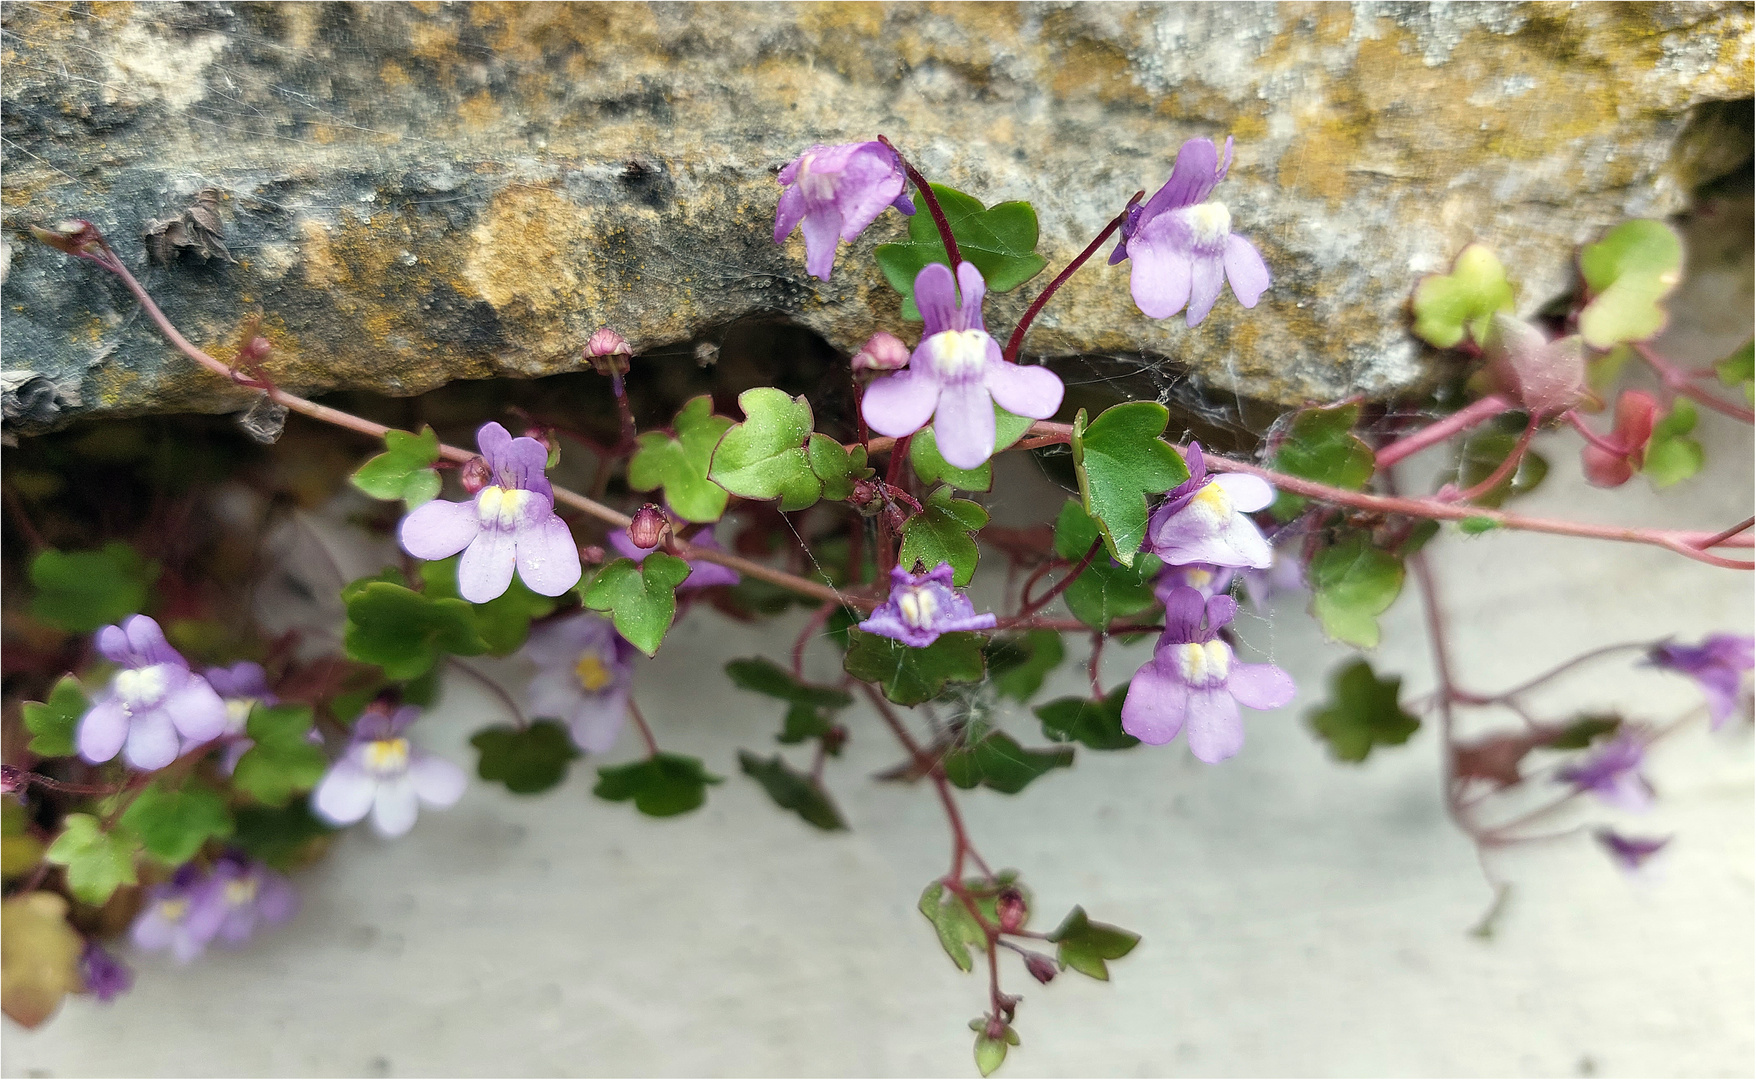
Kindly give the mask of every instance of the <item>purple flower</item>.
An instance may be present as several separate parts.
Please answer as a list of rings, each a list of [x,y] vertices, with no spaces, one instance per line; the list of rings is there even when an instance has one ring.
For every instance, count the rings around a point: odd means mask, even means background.
[[[1672,838],[1668,837],[1654,839],[1626,837],[1608,828],[1599,828],[1593,832],[1593,836],[1608,852],[1617,864],[1628,873],[1634,873],[1642,869],[1643,865],[1667,845]]]
[[[1199,444],[1192,444],[1187,455],[1190,478],[1170,492],[1149,519],[1146,548],[1173,565],[1206,564],[1224,567],[1268,569],[1274,561],[1271,547],[1247,514],[1265,507],[1274,500],[1274,489],[1264,480],[1244,473],[1225,473],[1209,477]]]
[[[121,751],[129,765],[144,772],[162,768],[176,759],[184,747],[212,741],[227,730],[227,706],[204,678],[191,672],[185,659],[168,644],[158,623],[145,615],[134,615],[118,626],[106,626],[97,633],[97,648],[108,659],[121,666],[107,691],[81,719],[76,735],[80,756],[92,763],[108,761]]]
[[[337,827],[355,824],[371,813],[374,830],[386,837],[399,837],[413,827],[421,802],[438,809],[452,806],[464,792],[465,775],[453,762],[416,750],[402,733],[420,714],[415,706],[404,706],[392,712],[374,705],[355,724],[352,742],[323,778],[312,795],[311,807],[318,817]]]
[[[1061,379],[1047,368],[1006,363],[999,345],[986,331],[982,311],[986,283],[973,263],[962,262],[955,281],[947,265],[932,262],[915,279],[915,299],[924,320],[923,338],[912,353],[908,369],[873,380],[862,398],[862,413],[873,430],[897,438],[913,434],[934,419],[937,447],[948,464],[964,469],[978,468],[993,454],[996,435],[994,403],[1016,415],[1045,420],[1060,408],[1064,391]]]
[[[581,575],[578,550],[565,523],[554,512],[553,491],[544,474],[549,451],[542,443],[528,437],[512,438],[504,426],[490,421],[477,431],[478,445],[491,477],[468,504],[433,500],[412,511],[403,521],[398,534],[404,549],[417,558],[436,561],[463,551],[457,574],[459,594],[471,603],[485,603],[505,593],[516,569],[522,581],[538,595],[559,596],[577,583]]]
[[[830,278],[838,240],[852,241],[889,206],[911,216],[916,208],[905,193],[906,175],[894,151],[879,141],[831,146],[815,145],[780,171],[776,180],[784,187],[777,208],[773,240],[780,245],[802,221],[807,255],[806,272],[828,282]]]
[[[691,572],[677,589],[688,589],[737,584],[741,579],[737,572],[721,565],[703,560],[686,560]],[[641,564],[653,549],[643,549],[634,544],[625,528],[608,533],[608,542],[618,553],[631,559],[637,564]],[[687,541],[693,546],[715,550],[723,550],[710,529],[704,529]]]
[[[1239,664],[1230,646],[1218,637],[1219,630],[1233,619],[1238,605],[1228,596],[1203,597],[1196,589],[1185,587],[1174,591],[1165,604],[1166,624],[1152,659],[1137,671],[1129,687],[1121,715],[1124,730],[1147,744],[1158,745],[1172,741],[1187,725],[1191,752],[1203,762],[1218,763],[1236,754],[1243,744],[1244,731],[1239,704],[1263,711],[1287,705],[1297,690],[1287,673],[1272,664]]]
[[[1184,565],[1165,565],[1156,577],[1153,586],[1154,593],[1161,603],[1168,603],[1171,594],[1177,589],[1183,587],[1193,588],[1205,598],[1226,593],[1236,573],[1234,568],[1202,563]]]
[[[80,960],[81,977],[87,992],[95,996],[101,1001],[108,1002],[132,988],[134,975],[131,969],[95,941],[87,939]]]
[[[522,652],[540,669],[529,685],[528,696],[532,715],[557,718],[568,725],[575,743],[587,753],[600,754],[611,750],[626,721],[632,675],[633,647],[616,633],[610,620],[591,613],[581,613],[534,628]]]
[[[220,763],[222,773],[229,776],[234,772],[238,761],[255,744],[245,733],[249,715],[257,703],[274,706],[280,700],[269,689],[264,669],[259,664],[249,661],[240,661],[230,668],[210,667],[204,673],[204,677],[224,701],[227,711],[227,723],[223,735],[230,740]],[[314,729],[311,734],[321,741]]]
[[[1305,590],[1304,574],[1301,562],[1297,557],[1290,556],[1283,550],[1274,550],[1273,555],[1273,564],[1266,569],[1253,567],[1244,569],[1241,574],[1244,590],[1253,607],[1260,611],[1267,611],[1273,595],[1280,592],[1301,592]]]
[[[900,567],[892,568],[890,596],[858,626],[861,630],[895,639],[915,648],[930,646],[941,634],[956,631],[991,629],[998,621],[993,613],[976,614],[970,599],[951,588],[955,570],[949,563],[943,563],[924,575],[911,575]]]
[[[228,944],[239,944],[248,939],[260,924],[274,925],[284,922],[298,910],[298,896],[286,878],[263,864],[229,853],[217,862],[208,886],[223,914],[214,935]]]
[[[1241,305],[1252,309],[1270,284],[1270,274],[1258,251],[1244,238],[1231,233],[1231,214],[1223,203],[1204,201],[1228,170],[1232,159],[1232,138],[1227,137],[1223,162],[1210,139],[1192,139],[1181,145],[1169,181],[1144,204],[1131,212],[1122,227],[1123,237],[1109,261],[1113,265],[1125,258],[1132,258],[1131,291],[1139,309],[1153,319],[1166,318],[1187,306],[1186,323],[1192,328],[1204,319],[1221,293],[1222,281],[1228,280]]]
[[[178,964],[186,964],[200,954],[218,931],[228,914],[224,901],[209,886],[207,875],[195,864],[186,864],[178,870],[171,880],[154,887],[131,927],[131,938],[136,946],[147,951],[169,950]]]
[[[1688,675],[1699,683],[1708,701],[1711,726],[1718,730],[1736,709],[1744,674],[1756,666],[1756,640],[1749,636],[1730,634],[1711,634],[1698,647],[1664,643],[1653,648],[1646,657],[1651,665]]]
[[[1645,811],[1651,806],[1654,796],[1653,787],[1639,771],[1647,748],[1634,734],[1624,733],[1603,746],[1594,754],[1577,763],[1559,768],[1555,774],[1558,779],[1571,783],[1581,792],[1589,791],[1611,806],[1635,812]]]

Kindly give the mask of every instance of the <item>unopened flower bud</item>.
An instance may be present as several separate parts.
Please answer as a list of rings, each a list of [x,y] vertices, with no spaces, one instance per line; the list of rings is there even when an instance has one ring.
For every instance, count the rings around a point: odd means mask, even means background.
[[[846,743],[848,739],[848,731],[843,725],[833,725],[821,737],[820,741],[825,753],[833,756],[837,754]]]
[[[642,506],[634,516],[628,528],[629,539],[637,547],[644,550],[654,549],[662,540],[669,527],[669,520],[661,508],[654,504],[649,503]]]
[[[90,244],[101,242],[101,235],[91,222],[81,219],[69,219],[57,223],[49,228],[31,226],[30,231],[36,239],[69,254],[78,254]]]
[[[848,501],[865,516],[874,516],[884,508],[884,486],[879,481],[871,479],[860,479],[853,482],[853,489]]]
[[[906,345],[894,335],[880,331],[871,336],[858,352],[851,359],[850,364],[854,371],[891,371],[904,367],[909,362],[910,352]]]
[[[1001,931],[1008,933],[1014,933],[1023,928],[1028,917],[1028,905],[1022,892],[1016,888],[1008,887],[1001,891],[996,900],[996,911]]]
[[[491,470],[483,457],[475,456],[463,464],[459,471],[461,483],[467,492],[473,495],[489,485],[492,478]]]
[[[1055,961],[1045,955],[1037,953],[1027,953],[1024,958],[1025,965],[1030,975],[1042,984],[1047,984],[1059,973],[1059,968]]]
[[[272,351],[272,344],[267,338],[260,336],[251,336],[239,351],[236,362],[241,366],[249,366],[261,364],[268,358]]]
[[[590,565],[599,565],[605,561],[607,553],[601,545],[587,545],[579,549],[580,557],[583,564]]]
[[[625,338],[617,331],[608,327],[602,327],[593,333],[583,351],[584,358],[599,374],[608,375],[626,374],[630,367],[629,360],[632,350]]]

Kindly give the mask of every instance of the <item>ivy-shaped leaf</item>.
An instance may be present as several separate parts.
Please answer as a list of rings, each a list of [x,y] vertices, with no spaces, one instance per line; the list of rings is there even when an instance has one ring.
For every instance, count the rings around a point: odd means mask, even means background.
[[[235,827],[224,797],[215,788],[192,779],[178,788],[169,788],[157,780],[140,793],[121,816],[120,823],[138,835],[147,854],[168,866],[178,866],[192,858],[210,838],[231,837]]]
[[[955,498],[952,487],[941,486],[928,495],[921,513],[910,518],[904,526],[898,564],[906,569],[920,565],[930,570],[943,563],[950,563],[954,570],[954,584],[961,588],[969,583],[978,560],[978,548],[971,534],[986,525],[989,519],[987,511],[974,502]]]
[[[954,893],[948,892],[942,881],[935,881],[924,890],[918,902],[918,908],[934,927],[944,951],[961,970],[970,973],[975,965],[969,951],[973,948],[986,950],[986,935],[966,904]]]
[[[592,794],[609,801],[632,801],[640,813],[655,817],[676,816],[696,809],[705,803],[707,785],[721,783],[723,779],[707,772],[699,759],[673,754],[661,753],[625,765],[598,768],[599,780]]]
[[[1063,599],[1074,616],[1094,629],[1106,629],[1112,621],[1145,611],[1157,602],[1150,585],[1163,563],[1156,555],[1138,554],[1132,567],[1119,566],[1101,552],[1063,594]],[[1077,563],[1100,537],[1099,527],[1076,500],[1069,500],[1063,507],[1055,526],[1055,549],[1061,558]]]
[[[1072,454],[1083,507],[1098,524],[1111,558],[1131,568],[1147,532],[1148,496],[1162,494],[1189,478],[1188,469],[1178,452],[1159,438],[1169,420],[1169,411],[1157,402],[1139,401],[1116,405],[1104,411],[1088,426],[1083,408],[1075,418],[1072,435]]]
[[[941,763],[947,780],[959,788],[970,789],[980,785],[1005,794],[1017,794],[1032,782],[1053,770],[1071,767],[1074,757],[1073,748],[1064,746],[1042,750],[1028,750],[1003,731],[974,729],[966,735],[966,742],[946,754]]]
[[[423,675],[446,653],[472,657],[488,650],[478,631],[471,603],[452,597],[433,597],[408,589],[397,581],[393,570],[378,577],[357,579],[343,588],[341,595],[346,611],[343,641],[348,658],[380,666],[390,680],[409,680]]]
[[[151,585],[159,578],[159,564],[148,562],[127,544],[114,540],[98,550],[81,552],[41,551],[32,560],[27,574],[34,588],[30,608],[34,617],[56,628],[76,633],[88,633],[146,609]]]
[[[1311,613],[1318,619],[1326,634],[1337,641],[1363,648],[1373,648],[1379,643],[1380,631],[1377,616],[1389,608],[1400,593],[1404,578],[1403,560],[1370,544],[1365,538],[1352,537],[1319,552],[1309,566],[1307,576],[1312,588]]]
[[[139,840],[123,826],[104,831],[98,819],[87,813],[68,814],[63,823],[64,829],[45,854],[47,862],[65,867],[68,887],[78,900],[94,906],[103,906],[119,886],[138,883],[134,862]]]
[[[787,702],[789,706],[783,730],[777,740],[785,744],[793,744],[830,734],[833,712],[852,704],[852,696],[839,688],[820,686],[795,680],[791,674],[766,658],[733,660],[726,665],[726,672],[739,687]]]
[[[322,747],[308,740],[313,718],[311,707],[302,705],[265,706],[259,704],[252,710],[245,729],[254,744],[240,759],[233,775],[233,786],[268,806],[282,807],[295,795],[314,788],[327,770],[329,763]]]
[[[580,755],[567,730],[553,721],[537,720],[526,727],[492,726],[476,732],[469,741],[480,752],[477,774],[484,780],[503,783],[514,794],[535,794],[551,789],[564,781],[571,762]]]
[[[806,443],[806,455],[809,466],[822,485],[822,497],[834,501],[844,501],[852,495],[855,481],[870,478],[875,472],[867,466],[867,452],[863,446],[856,446],[851,452],[829,436],[813,432]]]
[[[814,420],[810,405],[802,395],[794,398],[773,387],[756,387],[741,394],[738,401],[746,420],[727,429],[713,452],[707,477],[732,494],[759,500],[779,499],[781,511],[802,510],[818,501],[824,484],[812,468],[804,446],[811,437]]]
[[[940,481],[964,491],[989,491],[992,485],[992,462],[986,462],[974,469],[960,469],[946,462],[938,449],[933,428],[929,426],[916,433],[911,439],[909,447],[910,462],[918,478],[927,486]],[[1029,429],[1033,421],[1007,412],[996,404],[994,408],[996,420],[996,454],[1017,442]]]
[[[533,591],[515,576],[506,591],[494,599],[482,604],[469,604],[474,629],[491,656],[506,656],[518,650],[527,641],[531,620],[550,614],[559,604],[558,598],[546,597]],[[422,595],[434,600],[461,599],[457,590],[456,577],[460,557],[421,563],[419,569],[423,586]]]
[[[1466,438],[1460,451],[1455,475],[1457,488],[1467,490],[1483,482],[1497,470],[1518,445],[1523,422],[1515,420],[1517,431],[1508,430],[1509,425],[1496,424],[1486,425]],[[1473,500],[1473,504],[1493,508],[1500,507],[1508,498],[1525,494],[1536,489],[1546,477],[1548,470],[1547,460],[1528,449],[1512,473],[1482,495]]]
[[[1658,220],[1636,219],[1615,226],[1597,243],[1585,246],[1580,255],[1580,269],[1591,299],[1580,312],[1578,326],[1586,342],[1596,349],[1607,349],[1618,343],[1648,340],[1664,328],[1669,317],[1660,303],[1681,281],[1683,252],[1680,238],[1670,226]]]
[[[817,781],[808,775],[795,771],[778,755],[766,760],[742,749],[739,754],[740,767],[744,774],[757,781],[778,806],[796,813],[808,824],[825,831],[847,830],[848,826],[839,810]]]
[[[1704,452],[1699,442],[1689,436],[1697,424],[1698,415],[1695,405],[1689,399],[1679,396],[1673,402],[1670,412],[1654,425],[1641,468],[1655,487],[1661,489],[1694,476],[1704,465]]]
[[[675,436],[661,432],[646,432],[638,436],[638,448],[628,463],[627,481],[631,490],[648,491],[663,487],[665,501],[673,512],[685,521],[711,523],[723,516],[729,496],[726,490],[709,479],[709,469],[715,448],[734,420],[713,414],[712,396],[704,395],[690,399],[674,419]]]
[[[1000,1023],[1001,1033],[998,1037],[988,1034],[986,1017],[972,1021],[972,1027],[978,1031],[974,1046],[974,1056],[980,1075],[985,1078],[991,1076],[1005,1061],[1009,1045],[1017,1045],[1020,1038],[1010,1024]]]
[[[22,707],[22,716],[25,726],[33,735],[28,746],[31,752],[44,757],[68,757],[76,752],[75,738],[78,724],[90,706],[81,685],[71,674],[62,677],[51,690],[47,702],[26,702]]]
[[[1044,736],[1056,742],[1077,742],[1093,750],[1115,750],[1126,749],[1139,745],[1139,740],[1122,729],[1121,712],[1129,687],[1129,683],[1124,683],[1099,700],[1084,698],[1062,698],[1038,707],[1033,711],[1041,721]]]
[[[691,573],[688,564],[682,559],[655,550],[638,564],[627,558],[620,558],[603,567],[580,591],[585,607],[600,611],[610,611],[617,632],[648,656],[655,654],[672,623],[675,613],[675,588]]]
[[[1109,974],[1106,962],[1126,956],[1140,942],[1140,935],[1112,925],[1092,922],[1081,907],[1076,906],[1046,940],[1057,943],[1057,957],[1063,965],[1095,979],[1107,981]]]
[[[370,459],[352,475],[351,480],[356,487],[375,498],[388,501],[402,500],[412,510],[437,496],[441,488],[441,477],[432,466],[440,459],[439,440],[433,429],[428,425],[417,435],[395,430],[387,431],[385,435],[386,452]]]
[[[1356,403],[1336,406],[1304,409],[1295,416],[1276,452],[1274,468],[1279,471],[1347,490],[1360,490],[1372,476],[1375,468],[1375,452],[1352,432],[1359,419],[1360,408]],[[1304,497],[1281,491],[1271,510],[1279,520],[1289,520],[1303,511],[1307,501]]]
[[[1715,370],[1722,383],[1730,387],[1741,387],[1746,402],[1756,402],[1756,341],[1751,341],[1715,365]]]
[[[982,635],[974,632],[955,632],[943,634],[927,648],[913,648],[891,638],[854,629],[849,631],[850,645],[844,661],[847,672],[854,677],[878,685],[887,699],[901,705],[915,705],[938,696],[947,682],[976,682],[983,678]]]
[[[986,653],[989,676],[996,693],[1022,703],[1028,702],[1039,690],[1048,673],[1061,663],[1065,654],[1060,632],[1044,629],[1034,629],[1021,633],[997,638],[990,642]]]
[[[1493,315],[1498,312],[1513,312],[1514,293],[1499,259],[1489,248],[1473,242],[1458,255],[1450,274],[1426,276],[1418,284],[1413,297],[1416,335],[1434,346],[1447,349],[1458,345],[1467,335],[1479,345],[1485,340]]]
[[[1312,727],[1329,745],[1333,756],[1340,761],[1363,762],[1374,747],[1405,744],[1419,727],[1419,719],[1403,710],[1399,703],[1401,678],[1397,676],[1380,679],[1366,660],[1359,659],[1337,670],[1331,677],[1330,702],[1308,714]]]
[[[990,293],[1008,292],[1032,278],[1046,266],[1047,260],[1035,251],[1039,236],[1037,214],[1028,202],[1016,201],[985,208],[978,199],[936,182],[930,186],[941,207],[963,259],[973,263],[982,274]],[[903,318],[920,322],[920,315],[913,299],[914,282],[920,271],[933,261],[949,265],[949,257],[931,214],[923,208],[909,220],[909,242],[879,245],[874,254],[887,281],[903,298]]]

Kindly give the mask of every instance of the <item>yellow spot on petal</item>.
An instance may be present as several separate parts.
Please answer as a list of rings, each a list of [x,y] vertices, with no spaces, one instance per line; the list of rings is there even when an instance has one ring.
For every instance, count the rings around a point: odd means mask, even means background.
[[[609,685],[613,677],[611,672],[596,654],[586,653],[579,661],[576,667],[576,674],[582,687],[589,692],[599,692]]]
[[[407,768],[410,746],[408,740],[403,738],[393,738],[373,741],[367,744],[364,755],[367,766],[373,771],[382,774],[400,773]]]

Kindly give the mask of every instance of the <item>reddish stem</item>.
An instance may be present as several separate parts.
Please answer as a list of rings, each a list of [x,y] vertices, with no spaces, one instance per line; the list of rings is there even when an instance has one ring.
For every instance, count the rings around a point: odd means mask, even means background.
[[[1518,468],[1539,426],[1538,415],[1532,414],[1525,430],[1513,449],[1496,469],[1482,481],[1457,495],[1457,501],[1470,502],[1491,491]]]
[[[1632,343],[1633,349],[1653,368],[1667,387],[1675,393],[1688,397],[1709,408],[1748,424],[1756,422],[1756,413],[1725,401],[1695,385],[1691,375],[1643,343]]]
[[[1634,452],[1635,449],[1613,441],[1595,432],[1575,410],[1570,409],[1562,415],[1575,430],[1591,445],[1607,453],[1620,457],[1625,457]]]
[[[826,602],[816,610],[797,636],[792,649],[792,672],[796,680],[803,680],[802,664],[805,651],[812,637],[824,626],[831,615],[840,605],[833,602]]]
[[[1017,625],[1035,612],[1045,607],[1068,588],[1091,564],[1103,545],[1103,540],[1096,539],[1083,557],[1067,571],[1057,583],[1043,596],[1035,600],[1030,600],[1028,594],[1036,575],[1027,581],[1021,593],[1022,606],[1016,614],[999,622],[996,628],[1003,628]]]
[[[884,135],[879,135],[878,140],[895,153],[899,162],[923,199],[943,241],[953,272],[963,261],[947,219],[927,181]]]
[[[1125,222],[1129,211],[1144,195],[1144,191],[1137,191],[1124,208],[1098,235],[1033,301],[1017,325],[1004,350],[1004,357],[1009,362],[1016,362],[1028,328],[1052,296],[1097,250]]]
[[[628,710],[647,749],[649,757],[657,757],[660,752],[652,731],[631,695],[627,700]]]
[[[1447,416],[1379,449],[1375,452],[1375,462],[1378,469],[1387,468],[1415,453],[1446,440],[1493,417],[1516,408],[1513,402],[1501,395],[1488,395]]]

